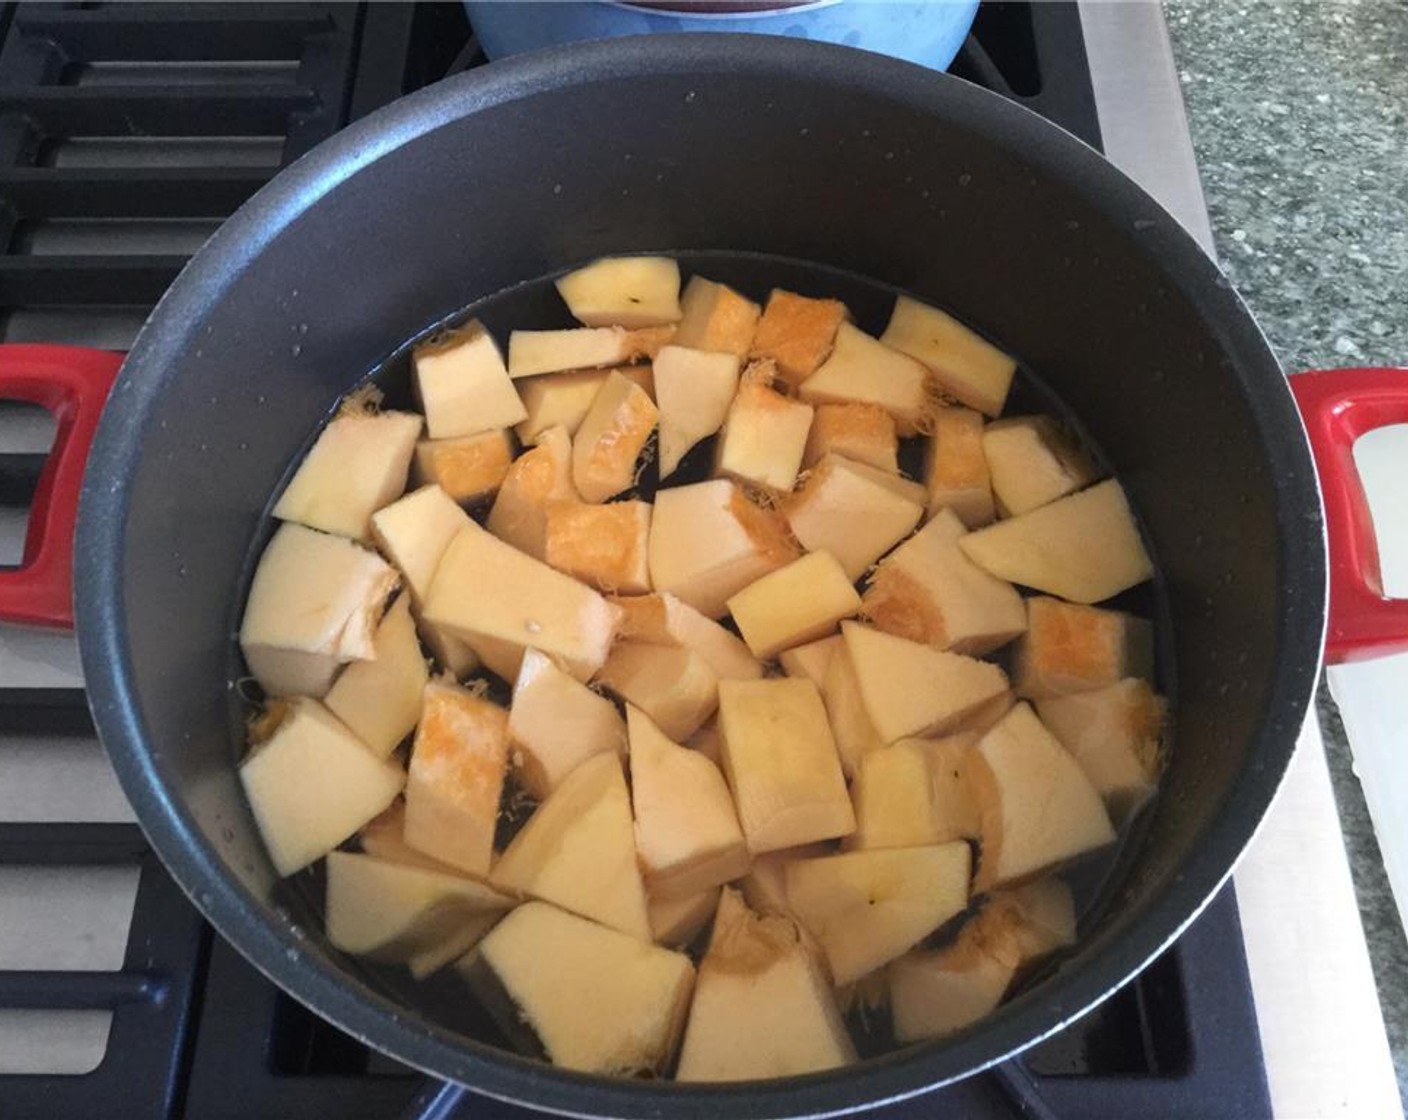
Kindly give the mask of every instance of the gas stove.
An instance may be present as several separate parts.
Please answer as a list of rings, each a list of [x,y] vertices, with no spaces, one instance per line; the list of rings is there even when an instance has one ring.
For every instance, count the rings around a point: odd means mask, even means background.
[[[93,737],[73,637],[0,626],[0,1117],[45,1118],[483,1117],[530,1114],[430,1080],[347,1037],[275,989],[204,924],[149,851]],[[124,350],[185,260],[230,213],[282,167],[333,132],[400,95],[483,61],[458,4],[311,4],[142,5],[18,3],[0,6],[0,191],[8,246],[0,256],[0,334],[5,342],[44,341]],[[1099,1008],[1022,1056],[959,1085],[873,1112],[874,1117],[1257,1117],[1292,1112],[1262,1042],[1273,987],[1254,993],[1235,892],[1230,885],[1161,959]],[[952,72],[1030,107],[1107,153],[1210,246],[1210,235],[1165,30],[1156,5],[985,4]],[[28,509],[54,429],[46,412],[0,401],[0,564],[19,563]]]

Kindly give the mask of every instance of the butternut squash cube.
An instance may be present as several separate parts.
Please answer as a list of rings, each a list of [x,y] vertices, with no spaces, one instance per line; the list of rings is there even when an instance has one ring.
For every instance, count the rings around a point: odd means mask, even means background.
[[[923,363],[943,391],[967,406],[993,417],[1001,414],[1016,368],[1015,360],[944,311],[903,295],[898,298],[881,342]]]
[[[714,714],[718,704],[718,678],[703,659],[691,649],[677,646],[656,646],[627,640],[614,646],[597,677],[597,682],[650,716],[667,736],[678,742],[688,738]]]
[[[673,345],[662,348],[654,363],[656,398],[659,409],[659,475],[662,480],[672,474],[685,454],[700,441],[716,433],[723,424],[738,388],[740,371],[738,358],[731,354],[694,350]]]
[[[816,371],[830,354],[838,328],[849,317],[845,305],[838,300],[811,298],[775,288],[770,295],[752,341],[750,357],[775,361],[780,376],[793,391]]]
[[[675,345],[696,350],[729,353],[741,360],[748,354],[760,314],[759,306],[726,286],[695,275],[685,287],[682,299],[683,314],[673,339]]]
[[[847,835],[855,830],[855,820],[823,704],[815,686],[808,681],[778,678],[753,681],[724,681],[719,684],[719,722],[725,771],[749,848],[754,854]]]
[[[1024,603],[1011,584],[993,576],[969,560],[958,545],[967,530],[951,510],[941,509],[922,529],[898,547],[868,575],[862,610],[878,629],[937,648],[978,657],[998,648],[1024,632],[1027,622]]]
[[[538,807],[495,864],[490,877],[494,885],[544,900],[648,943],[651,937],[646,908],[646,899],[636,855],[630,800],[618,756],[599,753],[577,766]]]
[[[859,613],[861,601],[845,572],[830,552],[818,551],[807,554],[783,568],[764,576],[730,598],[727,607],[754,656],[764,660],[770,659],[783,650],[823,636],[833,631],[839,621]]]
[[[799,472],[813,413],[811,406],[785,397],[760,382],[745,380],[735,396],[716,447],[715,472],[774,490],[790,490]]]
[[[330,942],[342,951],[389,963],[409,963],[449,942],[469,950],[517,901],[483,882],[423,867],[411,866],[360,854],[333,850],[326,859],[326,931]]]
[[[838,633],[779,652],[778,656],[782,669],[788,676],[808,679],[823,689],[829,663],[833,654],[842,641]]]
[[[924,366],[848,323],[842,323],[837,330],[834,347],[826,361],[798,389],[801,399],[813,404],[858,403],[875,405],[894,417],[899,436],[911,436],[920,430],[930,409],[929,378]]]
[[[543,902],[529,902],[505,918],[457,968],[512,1039],[530,1030],[553,1064],[581,1072],[622,1076],[664,1072],[673,1056],[687,1012],[695,973],[688,956],[638,940]]]
[[[905,952],[967,906],[971,856],[966,841],[944,844],[852,852],[791,862],[786,867],[787,898],[794,913],[822,947],[834,985],[840,986],[854,982]]]
[[[611,599],[622,611],[618,632],[620,638],[651,645],[682,646],[693,651],[722,679],[755,679],[764,675],[764,668],[740,638],[669,592],[644,595],[620,596]]]
[[[400,496],[406,487],[408,471],[423,422],[418,414],[390,411],[374,413],[349,408],[333,418],[319,436],[274,506],[273,517],[363,541],[368,540],[371,515]]]
[[[474,321],[461,328],[445,333],[414,348],[412,359],[414,385],[425,414],[427,435],[433,440],[469,436],[485,431],[507,428],[524,420],[527,414],[509,376],[496,342],[480,323]]]
[[[374,553],[345,538],[312,530],[295,523],[285,523],[274,533],[257,566],[243,616],[239,640],[249,671],[269,695],[325,696],[343,663],[375,656],[375,632],[386,599],[398,584],[397,572]]]
[[[1120,822],[1151,796],[1156,788],[1160,764],[1160,749],[1166,706],[1146,681],[1132,677],[1101,689],[1037,701],[1037,711],[1042,721],[1074,758],[1103,797],[1113,819]]]
[[[638,256],[603,258],[558,278],[556,287],[573,316],[588,327],[617,326],[632,329],[677,323],[682,314],[679,301],[680,277],[678,264],[672,258]]]
[[[424,868],[463,878],[467,877],[466,873],[450,864],[435,858],[407,844],[404,839],[405,803],[399,796],[390,806],[370,821],[357,835],[362,852],[384,862]]]
[[[429,679],[428,669],[417,639],[408,595],[402,595],[385,614],[374,637],[374,659],[351,663],[345,668],[325,697],[325,705],[379,757],[387,757],[415,727],[420,714],[422,693]]]
[[[1040,415],[1004,418],[988,424],[983,434],[983,451],[989,467],[994,495],[999,511],[1005,518],[1023,513],[1081,489],[1095,481],[1100,475],[1091,458],[1051,416]]]
[[[413,746],[406,789],[405,843],[471,874],[484,875],[489,871],[508,754],[508,712],[466,689],[447,682],[433,681],[424,690],[422,711]]]
[[[620,611],[595,591],[506,544],[472,522],[461,529],[449,545],[432,582],[425,609],[425,619],[474,644],[483,638],[496,639],[521,649],[530,645],[553,658],[578,680],[588,680],[607,659]],[[475,648],[484,656],[482,645]]]
[[[638,385],[617,372],[607,377],[573,439],[573,480],[582,499],[587,502],[600,502],[634,485],[637,473],[637,460],[657,422],[658,412],[650,397]]]
[[[542,433],[537,444],[520,455],[508,468],[486,522],[488,530],[501,540],[539,560],[544,559],[546,550],[547,509],[554,503],[579,501],[579,496],[572,481],[571,464],[571,442],[563,427],[553,427]]]
[[[973,889],[979,892],[1032,877],[1112,842],[1116,836],[1101,798],[1077,762],[1045,728],[1027,703],[1021,702],[980,739],[968,758],[970,787],[979,808],[982,853]]]
[[[851,789],[858,829],[846,842],[848,847],[857,850],[910,847],[938,843],[959,837],[944,835],[936,816],[928,760],[919,740],[901,740],[896,743],[868,753],[860,759]]]
[[[614,705],[557,667],[549,658],[533,648],[525,651],[514,687],[508,727],[519,783],[539,801],[549,796],[578,765],[597,754],[622,753],[625,741],[625,726]]]
[[[508,352],[508,374],[513,380],[545,374],[626,364],[645,358],[653,358],[660,348],[669,342],[675,332],[672,326],[649,327],[632,330],[612,326],[608,327],[588,327],[560,330],[516,330],[510,333]]]
[[[989,524],[995,519],[996,511],[989,468],[982,443],[984,424],[983,416],[975,410],[955,406],[935,409],[926,449],[925,479],[930,517],[945,508],[951,509],[968,529],[976,529]]]
[[[405,773],[395,761],[379,759],[317,700],[295,697],[270,737],[253,748],[239,766],[239,777],[266,848],[277,873],[287,877],[329,853],[393,802],[405,782]]]
[[[628,704],[629,763],[635,822],[636,848],[652,899],[685,899],[739,877],[748,870],[750,858],[727,785],[717,766],[702,754],[672,742],[646,714]]]
[[[924,493],[922,487],[880,470],[833,454],[820,461],[784,506],[787,520],[797,538],[808,551],[826,550],[834,555],[851,581],[859,580],[869,566],[908,534],[919,521],[923,513]]]
[[[645,364],[602,369],[578,370],[533,377],[517,383],[519,394],[528,415],[513,429],[522,444],[528,446],[539,442],[544,433],[555,427],[562,427],[569,438],[577,431],[606,379],[613,373],[618,373],[637,384],[653,399],[655,393],[652,366]]]
[[[978,708],[1007,692],[1006,675],[994,664],[935,649],[852,622],[843,622],[841,628],[862,701],[880,738],[885,744],[916,735],[941,735],[960,726]]]
[[[1109,598],[1151,578],[1154,570],[1119,482],[1112,479],[965,536],[959,544],[970,559],[999,578],[1080,603],[1090,604]]]
[[[716,886],[679,899],[664,899],[651,896],[648,901],[648,912],[653,940],[660,945],[673,948],[680,948],[690,943],[711,920],[717,908],[721,889]]]
[[[910,744],[918,748],[925,758],[929,773],[934,817],[940,841],[962,838],[972,840],[979,839],[981,826],[979,808],[968,779],[968,757],[988,726],[980,731],[967,730],[939,739],[918,739],[900,740],[900,744]]]
[[[466,507],[491,498],[498,490],[514,458],[514,444],[508,429],[499,429],[465,437],[422,441],[415,446],[417,480],[421,484],[436,483],[452,498]]]
[[[821,966],[799,941],[795,924],[786,917],[754,915],[731,888],[723,889],[709,947],[700,965],[676,1077],[680,1081],[729,1081],[791,1076],[840,1067],[856,1061],[856,1054]]]
[[[848,778],[855,775],[864,756],[887,745],[876,728],[866,707],[852,660],[845,641],[841,639],[829,658],[821,689],[831,730],[835,740],[843,771]]]
[[[648,563],[648,540],[652,506],[647,502],[633,500],[600,505],[588,505],[576,503],[551,503],[548,508],[544,559],[549,565],[605,592],[644,593],[650,590]]]
[[[780,515],[751,503],[734,481],[718,479],[657,491],[649,544],[649,564],[652,584],[657,591],[671,593],[706,616],[717,619],[726,612],[726,599],[757,579],[797,558],[798,552]]]
[[[890,472],[898,473],[898,442],[895,422],[892,415],[875,405],[861,403],[819,404],[814,414],[803,458],[804,466],[811,467],[831,453]]]
[[[1070,603],[1042,595],[1026,599],[1028,626],[1015,651],[1014,668],[1016,690],[1023,698],[1038,699],[1106,687],[1126,677],[1151,677],[1153,669],[1153,636],[1151,623],[1125,613]]]

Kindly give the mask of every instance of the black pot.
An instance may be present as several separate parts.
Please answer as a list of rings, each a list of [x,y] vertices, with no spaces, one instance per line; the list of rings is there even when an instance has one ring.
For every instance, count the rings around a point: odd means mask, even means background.
[[[215,927],[281,987],[351,1034],[411,1065],[502,1098],[563,1112],[622,1116],[826,1114],[907,1095],[968,1075],[1040,1039],[1112,992],[1175,938],[1226,879],[1281,782],[1317,676],[1325,609],[1325,552],[1319,496],[1301,425],[1279,368],[1247,310],[1176,222],[1095,152],[1023,109],[960,81],[864,53],[779,39],[688,36],[606,42],[516,59],[440,83],[351,127],[277,177],[219,231],[164,298],[129,356],[104,416],[87,471],[77,543],[77,613],[86,679],[99,732],[156,851]],[[241,738],[230,688],[243,570],[272,492],[336,398],[404,341],[481,296],[607,252],[751,250],[869,276],[950,308],[1021,356],[1072,410],[1121,476],[1143,521],[1172,621],[1165,682],[1176,698],[1176,733],[1163,792],[1119,881],[1088,919],[1078,951],[1051,977],[953,1041],[909,1048],[841,1072],[723,1088],[620,1081],[577,1075],[491,1048],[391,999],[360,966],[328,947],[301,896],[280,894],[235,776]]]

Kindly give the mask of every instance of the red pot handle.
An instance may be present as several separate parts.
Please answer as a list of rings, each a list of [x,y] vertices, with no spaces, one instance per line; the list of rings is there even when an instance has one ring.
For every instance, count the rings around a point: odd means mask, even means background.
[[[72,603],[73,541],[81,483],[88,454],[103,405],[124,357],[120,353],[72,346],[11,344],[0,346],[0,399],[22,400],[40,405],[56,416],[56,436],[33,498],[22,564],[16,569],[0,569],[0,621],[71,629],[74,623]]]
[[[1367,499],[1353,457],[1353,445],[1359,437],[1376,428],[1408,422],[1408,370],[1387,368],[1314,371],[1293,376],[1290,381],[1307,429],[1322,488],[1329,544],[1330,602],[1326,662],[1339,663],[1408,651],[1408,599],[1395,599],[1384,596],[1377,543]]]

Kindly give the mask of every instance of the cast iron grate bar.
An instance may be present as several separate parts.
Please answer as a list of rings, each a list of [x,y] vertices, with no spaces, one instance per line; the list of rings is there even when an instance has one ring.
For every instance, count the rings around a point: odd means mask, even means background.
[[[57,168],[47,167],[0,168],[0,195],[28,219],[60,217],[101,218],[155,217],[164,218],[195,217],[231,214],[269,179],[271,169],[256,167]]]
[[[312,109],[319,104],[318,95],[311,89],[281,84],[249,85],[233,90],[223,83],[185,85],[177,90],[137,87],[64,86],[24,87],[0,84],[0,113],[21,113],[45,134],[101,136],[146,135],[202,136],[207,135],[242,135],[284,132],[293,111]]]
[[[22,256],[0,255],[0,306],[121,305],[155,305],[187,262],[187,256]]]

